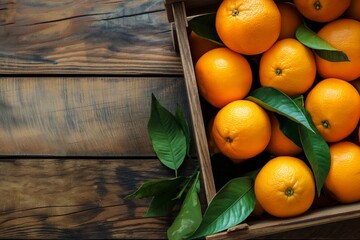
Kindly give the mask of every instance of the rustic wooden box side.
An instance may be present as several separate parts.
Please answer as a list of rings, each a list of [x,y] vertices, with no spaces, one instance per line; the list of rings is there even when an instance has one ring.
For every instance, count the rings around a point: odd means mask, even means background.
[[[221,2],[220,0],[203,1],[177,0],[165,0],[165,4],[168,16],[170,22],[174,21],[177,39],[183,67],[190,107],[191,117],[192,117],[196,140],[196,146],[198,151],[206,194],[208,203],[216,192],[214,182],[209,154],[207,144],[202,118],[201,107],[197,90],[195,73],[191,58],[186,26],[187,26],[187,17],[191,16],[194,14],[200,14],[208,12],[214,12],[214,7],[218,6]],[[218,233],[207,237],[207,239],[246,239],[265,236],[282,232],[330,223],[357,218],[360,218],[360,203],[341,205],[325,208],[314,209],[298,217],[286,219],[279,219],[273,218],[244,223],[234,227],[225,232]]]
[[[171,5],[174,16],[175,24],[180,54],[184,72],[185,83],[189,104],[190,114],[193,126],[197,153],[199,158],[206,198],[208,203],[216,193],[212,171],[204,124],[203,123],[202,113],[194,69],[192,62],[189,43],[187,36],[187,21],[184,3],[176,2]]]
[[[218,7],[222,1],[216,0],[209,0],[205,1],[197,0],[165,0],[165,5],[168,18],[169,22],[174,22],[174,15],[172,9],[171,11],[171,6],[175,3],[183,3],[187,14],[187,16],[191,16],[210,12],[215,12]]]

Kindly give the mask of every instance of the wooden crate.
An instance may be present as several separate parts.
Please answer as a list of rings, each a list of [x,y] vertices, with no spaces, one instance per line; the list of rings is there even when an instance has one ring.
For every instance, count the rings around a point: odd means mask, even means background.
[[[174,44],[179,50],[184,71],[184,75],[190,110],[190,115],[192,119],[194,130],[194,134],[198,156],[202,173],[202,177],[207,203],[212,199],[216,192],[214,180],[203,120],[203,116],[201,102],[198,92],[193,63],[191,57],[187,27],[188,18],[198,14],[215,12],[222,0],[210,0],[206,1],[200,0],[165,0],[165,5],[169,22],[172,26],[174,30]],[[208,236],[207,239],[247,239],[251,238],[262,237],[284,232],[311,227],[353,219],[360,217],[360,202],[356,203],[348,204],[310,210],[306,213],[298,217],[283,219],[272,218],[252,221],[243,223],[226,231]]]

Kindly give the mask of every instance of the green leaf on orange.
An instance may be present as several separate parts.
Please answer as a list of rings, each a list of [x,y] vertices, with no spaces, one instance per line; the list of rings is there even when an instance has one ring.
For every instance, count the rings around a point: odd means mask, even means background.
[[[297,30],[296,31],[296,37],[301,43],[310,48],[314,50],[318,56],[326,60],[333,62],[337,62],[350,61],[347,55],[343,52],[337,49],[332,46],[327,42],[320,37],[313,31],[304,24],[300,26],[299,26]]]
[[[330,168],[331,159],[329,147],[328,145],[316,128],[312,122],[310,114],[304,109],[303,110],[305,115],[308,119],[314,131],[310,131],[306,128],[302,126],[299,126],[299,132],[300,138],[303,148],[305,155],[309,163],[315,178],[316,185],[318,196],[320,196],[321,191],[329,170]]]
[[[215,19],[216,15],[215,13],[211,13],[209,14],[208,14],[197,16],[189,20],[188,24],[191,30],[201,37],[216,43],[220,45],[224,45],[223,44],[220,38],[217,33],[215,26]]]
[[[256,103],[262,107],[268,110],[276,113],[286,117],[295,122],[300,124],[311,131],[314,131],[311,126],[308,120],[304,114],[301,109],[294,100],[284,93],[272,87],[260,87],[251,92],[247,98],[247,99],[252,101]]]
[[[280,129],[284,135],[288,138],[299,147],[302,148],[302,146],[299,134],[298,128],[299,124],[295,122],[284,116],[278,114],[274,114],[277,119],[278,120]]]

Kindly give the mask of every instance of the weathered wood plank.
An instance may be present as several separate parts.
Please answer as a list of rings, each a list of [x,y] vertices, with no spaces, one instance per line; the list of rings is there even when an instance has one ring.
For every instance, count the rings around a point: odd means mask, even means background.
[[[192,64],[190,48],[187,38],[186,23],[185,6],[183,3],[177,2],[172,5],[172,8],[175,20],[175,25],[177,29],[177,36],[181,58],[183,64],[186,89],[189,100],[190,113],[193,125],[196,130],[194,133],[198,156],[199,156],[201,170],[204,174],[202,175],[206,193],[207,202],[209,203],[215,194],[216,192],[215,185],[213,177],[211,164],[207,140],[205,130],[201,106],[193,64]]]
[[[183,74],[181,63],[177,53],[173,49],[171,29],[165,13],[163,0],[128,0],[124,1],[114,0],[95,1],[91,0],[65,0],[59,1],[37,0],[0,0],[0,74],[21,74],[25,73],[38,74],[46,73],[55,74],[158,74]]]
[[[288,239],[286,238],[292,239],[298,237],[305,239],[302,235],[296,237],[296,233],[304,232],[308,237],[311,232],[314,233],[315,229],[319,229],[319,232],[309,238],[312,239],[322,238],[325,236],[329,237],[328,232],[321,232],[321,229],[325,229],[327,224],[331,225],[339,222],[339,224],[348,224],[354,227],[353,223],[358,223],[360,220],[360,202],[349,204],[341,204],[320,208],[314,208],[299,216],[292,218],[283,218],[283,219],[266,216],[260,219],[252,220],[237,226],[232,231],[215,234],[206,238],[209,240],[228,240],[261,238],[266,239],[270,239],[269,235],[274,237],[271,239]],[[343,237],[348,236],[350,233],[355,234],[359,232],[359,228],[353,229],[349,228],[349,232],[345,233],[341,232],[332,232],[334,238],[339,238],[343,239]]]
[[[124,200],[125,196],[137,189],[143,182],[160,178],[173,177],[175,173],[161,165],[157,159],[101,159],[97,160],[75,159],[50,159],[38,160],[22,159],[12,160],[1,159],[0,166],[0,238],[5,239],[11,238],[16,239],[107,239],[111,238],[130,239],[155,239],[166,238],[166,231],[171,221],[171,217],[151,218],[143,218],[150,200],[144,199]],[[193,168],[188,160],[180,174],[190,174]]]
[[[182,78],[122,78],[118,77],[96,78],[43,78],[0,78],[0,155],[4,156],[29,155],[72,156],[155,156],[147,132],[147,123],[150,116],[151,104],[151,94],[153,93],[164,106],[174,113],[177,103],[188,117],[188,103]]]
[[[112,238],[125,239],[161,239],[166,238],[166,231],[171,223],[172,216],[157,218],[143,218],[150,200],[146,199],[125,200],[124,197],[135,190],[143,182],[154,179],[172,177],[174,173],[161,165],[157,159],[48,159],[0,159],[0,238],[4,239],[108,239]],[[360,218],[351,220],[343,221],[285,232],[260,238],[261,239],[358,239]],[[194,167],[194,161],[186,161],[179,174],[189,175]],[[260,232],[265,230],[259,227]]]
[[[356,240],[360,238],[360,218],[344,221],[338,221],[338,222],[321,225],[308,227],[306,228],[289,231],[284,232],[256,239],[279,239],[296,240],[294,239],[301,240],[308,239],[308,240],[312,239],[317,240],[315,239],[332,240],[345,239],[349,240],[351,239]]]

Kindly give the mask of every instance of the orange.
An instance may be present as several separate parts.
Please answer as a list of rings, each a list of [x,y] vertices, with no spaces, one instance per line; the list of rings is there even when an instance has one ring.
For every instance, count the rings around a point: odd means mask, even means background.
[[[348,203],[355,202],[360,200],[360,147],[354,143],[346,141],[342,141],[334,144],[330,146],[331,162],[330,169],[326,178],[324,186],[332,195],[335,199],[342,203]]]
[[[307,211],[311,206],[313,202],[315,194],[315,181],[311,170],[302,160],[294,157],[286,156],[281,156],[272,159],[262,167],[255,180],[254,188],[256,197],[265,211],[274,216],[279,217],[291,217],[299,215]]]
[[[317,129],[327,142],[336,142],[342,140],[353,132],[358,124],[360,113],[360,96],[354,86],[347,82],[339,79],[329,78],[321,81],[314,87],[310,91],[305,100],[305,108],[309,113]]]
[[[266,111],[261,108],[260,106],[253,102],[248,100],[238,100],[230,103],[224,107],[216,114],[213,125],[212,133],[216,144],[221,152],[222,153],[237,163],[241,161],[255,156],[262,152],[266,147],[270,139],[271,131],[270,121]]]
[[[299,147],[291,140],[281,131],[278,119],[273,115],[275,114],[269,114],[270,118],[271,126],[271,136],[270,141],[266,149],[270,154],[277,156],[282,156],[286,155],[289,156],[293,156],[298,154],[302,152],[302,149]]]
[[[281,29],[280,34],[278,39],[291,38],[295,38],[295,33],[297,29],[303,22],[303,18],[299,11],[298,11],[293,3],[287,2],[278,2],[277,5],[280,12],[281,18]]]
[[[222,47],[211,50],[204,54],[196,63],[195,70],[199,91],[202,97],[215,107],[221,108],[232,101],[244,98],[250,90],[252,83],[252,71],[249,63],[243,56],[226,48]]]
[[[350,6],[348,8],[345,12],[344,15],[344,17],[353,19],[359,21],[360,21],[360,0],[351,0]]]
[[[301,14],[305,17],[311,20],[319,22],[329,22],[336,19],[341,16],[350,5],[351,0],[294,0],[294,3]]]
[[[306,92],[312,86],[316,76],[316,65],[314,56],[311,50],[295,39],[287,38],[277,42],[267,51],[261,57],[259,70],[260,82],[262,86],[266,86],[273,87],[291,96],[302,94]]]
[[[194,63],[196,63],[201,56],[205,53],[212,49],[213,49],[221,46],[216,43],[201,37],[199,35],[192,31],[189,36],[189,42],[192,58]]]
[[[321,29],[319,30],[318,35],[327,42],[335,48],[344,52],[349,58],[350,62],[331,62],[319,57],[320,56],[316,55],[316,60],[318,72],[323,78],[327,78],[332,77],[338,78],[349,81],[353,80],[360,77],[360,22],[355,20],[349,19],[341,19],[334,21],[327,24]]]
[[[251,55],[260,54],[270,48],[277,39],[280,33],[281,23],[281,18],[279,10],[273,0],[224,0],[219,7],[216,13],[216,21],[215,19],[216,30],[220,38],[227,47],[242,54]]]

